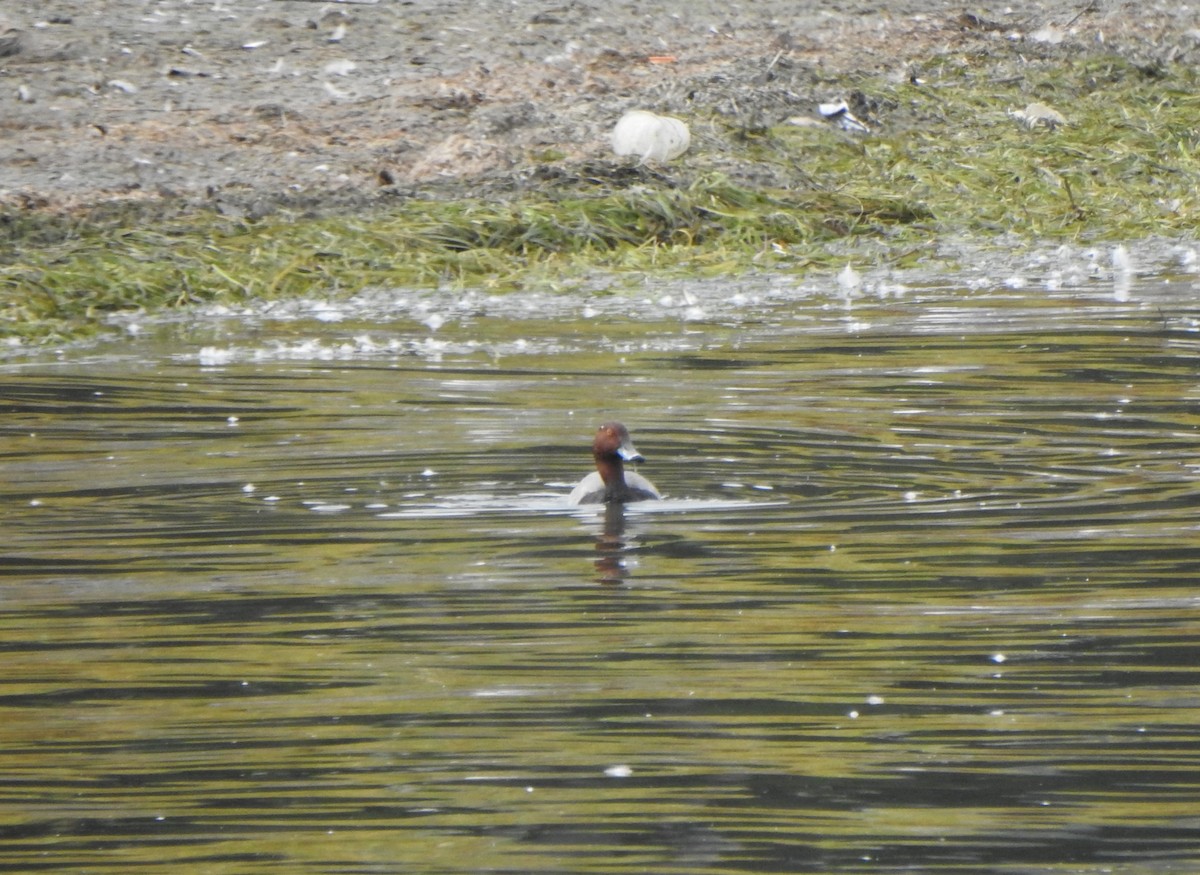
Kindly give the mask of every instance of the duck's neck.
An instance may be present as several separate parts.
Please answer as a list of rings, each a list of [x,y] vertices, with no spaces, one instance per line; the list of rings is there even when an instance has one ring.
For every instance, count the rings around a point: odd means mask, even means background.
[[[623,469],[623,462],[619,457],[609,456],[596,457],[596,467],[605,485],[605,501],[623,498],[627,490]]]

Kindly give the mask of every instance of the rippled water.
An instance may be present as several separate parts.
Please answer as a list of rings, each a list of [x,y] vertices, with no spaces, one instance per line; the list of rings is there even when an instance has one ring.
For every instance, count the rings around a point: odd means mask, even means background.
[[[1116,289],[1106,280],[965,288],[756,279],[612,295],[378,296],[351,304],[265,309],[187,326],[147,326],[128,344],[1,366],[3,507],[0,729],[0,870],[263,872],[1200,872],[1200,523],[1196,520],[1200,395],[1200,305],[1193,279],[1153,276]],[[587,446],[597,421],[625,419],[667,501],[621,509],[569,509],[562,498],[589,466]]]

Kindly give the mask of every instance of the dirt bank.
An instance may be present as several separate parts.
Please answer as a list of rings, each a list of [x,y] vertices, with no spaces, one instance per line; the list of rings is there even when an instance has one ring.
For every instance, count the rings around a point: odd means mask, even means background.
[[[607,133],[622,111],[638,105],[693,119],[698,149],[720,152],[738,173],[737,151],[722,140],[712,120],[750,128],[813,112],[816,101],[849,93],[862,74],[921,75],[917,62],[1020,64],[1059,53],[1113,49],[1148,64],[1199,60],[1197,22],[1179,5],[1062,2],[972,5],[924,0],[811,2],[686,0],[562,2],[530,0],[388,0],[349,2],[194,0],[17,0],[0,13],[0,203],[11,209],[64,210],[117,198],[214,207],[226,212],[260,214],[284,204],[346,206],[419,192],[452,195],[479,184],[518,185],[533,166],[608,156]],[[880,129],[904,123],[903,108],[866,106]]]

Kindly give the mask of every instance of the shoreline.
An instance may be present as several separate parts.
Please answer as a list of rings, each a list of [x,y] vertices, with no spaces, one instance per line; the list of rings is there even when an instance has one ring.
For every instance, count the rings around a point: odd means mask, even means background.
[[[1164,14],[1133,20],[1070,4],[1045,3],[1018,21],[952,9],[854,15],[850,3],[780,22],[783,0],[723,26],[717,5],[700,3],[694,20],[674,17],[678,2],[615,24],[584,4],[546,10],[528,0],[483,3],[465,31],[428,3],[353,5],[267,0],[240,16],[218,2],[194,9],[182,0],[156,5],[157,29],[123,11],[99,41],[121,60],[85,53],[63,34],[84,24],[79,0],[50,0],[62,13],[19,33],[18,51],[0,60],[8,80],[29,89],[22,112],[63,117],[53,124],[9,119],[0,142],[0,334],[19,344],[69,339],[102,330],[106,314],[387,286],[511,288],[575,283],[593,272],[828,268],[849,250],[897,267],[932,255],[940,238],[1005,239],[1014,235],[1073,243],[1195,236],[1200,168],[1194,121],[1200,109],[1200,36]],[[621,113],[634,106],[674,115],[691,125],[691,149],[668,165],[645,165],[613,159],[608,136]],[[870,132],[848,132],[817,116],[817,104],[844,98]],[[212,19],[183,37],[167,26],[183,13]],[[1066,123],[1025,125],[1018,115],[1038,105]],[[84,69],[104,86],[83,92],[52,83],[77,80]],[[507,41],[479,36],[509,11]],[[358,36],[355,68],[332,67]],[[228,89],[240,71],[249,81],[236,96]],[[470,49],[448,37],[483,40]],[[301,73],[320,60],[324,74]]]

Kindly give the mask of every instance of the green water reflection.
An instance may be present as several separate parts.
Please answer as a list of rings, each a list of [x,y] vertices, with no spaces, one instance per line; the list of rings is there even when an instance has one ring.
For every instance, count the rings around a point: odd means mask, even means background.
[[[781,312],[755,323],[611,325],[609,336],[513,357],[471,351],[340,362],[238,362],[205,367],[147,342],[140,359],[12,366],[0,376],[4,451],[0,714],[0,870],[263,872],[1188,872],[1200,867],[1200,548],[1196,508],[1197,338],[1147,308],[1012,295],[991,299],[948,291],[867,312]],[[622,513],[570,513],[560,499],[587,469],[591,427],[611,414],[629,421],[667,502]],[[527,323],[474,324],[461,330],[503,342],[552,330]]]

